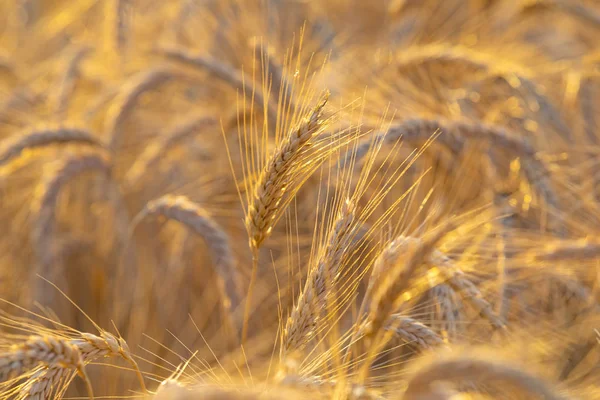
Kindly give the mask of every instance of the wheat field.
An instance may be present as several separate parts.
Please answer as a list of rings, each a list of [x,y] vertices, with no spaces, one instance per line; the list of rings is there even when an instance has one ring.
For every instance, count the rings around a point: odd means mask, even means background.
[[[312,399],[393,400],[600,399],[600,1],[589,0],[0,0],[0,385],[0,399]]]

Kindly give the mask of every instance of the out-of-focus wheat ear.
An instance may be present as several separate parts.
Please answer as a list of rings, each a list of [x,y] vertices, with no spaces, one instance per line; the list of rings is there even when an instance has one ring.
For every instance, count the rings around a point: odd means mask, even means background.
[[[600,105],[600,101],[597,94],[598,88],[594,88],[594,82],[591,77],[586,77],[581,80],[579,91],[579,102],[582,116],[585,124],[584,129],[587,137],[591,144],[597,145],[598,141],[598,133],[600,130],[600,117],[598,116],[596,111],[598,106]]]
[[[419,266],[427,262],[430,254],[441,239],[457,226],[455,221],[449,220],[429,234],[419,239],[414,238],[398,237],[387,246],[378,257],[373,268],[373,276],[374,282],[370,284],[371,288],[370,292],[371,296],[367,321],[370,325],[366,335],[368,339],[372,338],[380,331],[383,325],[402,302],[402,294],[409,288],[412,277]]]
[[[289,199],[299,188],[301,182],[294,182],[293,174],[302,172],[303,165],[297,165],[302,153],[309,145],[313,136],[320,132],[324,124],[322,117],[323,111],[329,97],[329,92],[325,91],[310,114],[303,118],[296,127],[291,130],[271,156],[265,165],[252,189],[252,196],[246,211],[245,223],[249,238],[249,242],[253,260],[252,271],[247,293],[242,332],[242,343],[245,342],[252,303],[252,298],[258,267],[258,251],[264,241],[270,236],[273,226],[285,211],[287,203],[282,201],[286,195]],[[321,162],[317,156],[311,160],[313,168]]]
[[[55,210],[62,187],[77,175],[89,171],[96,171],[106,176],[110,176],[111,164],[109,157],[102,151],[73,154],[63,161],[58,161],[56,167],[48,169],[37,186],[34,193],[31,208],[31,212],[33,216],[31,240],[38,262],[38,274],[46,278],[56,278],[58,272],[53,264],[55,253],[53,248],[55,237],[53,230],[55,223]],[[45,282],[37,278],[33,286],[37,288],[36,293],[46,295],[52,298],[55,291]]]
[[[599,346],[598,334],[590,329],[589,336],[582,341],[583,342],[574,343],[568,352],[564,360],[564,363],[559,375],[559,380],[562,381],[566,380],[579,364],[584,360],[591,350]]]
[[[54,144],[84,144],[99,148],[103,147],[102,142],[90,132],[84,129],[80,128],[64,126],[59,126],[55,127],[47,127],[28,129],[11,136],[5,139],[0,142],[0,166],[5,165],[25,151],[29,149],[47,146]]]
[[[545,246],[541,249],[536,249],[532,250],[530,256],[537,261],[542,262],[571,261],[577,261],[593,259],[600,257],[600,241],[595,238],[584,238],[577,240],[557,240]]]
[[[494,311],[492,306],[484,297],[479,289],[455,263],[443,253],[436,249],[431,254],[429,258],[431,264],[439,267],[442,274],[447,280],[447,284],[459,293],[477,309],[481,316],[487,319],[494,328],[499,329],[505,329],[505,323]]]
[[[324,379],[318,376],[305,376],[284,374],[276,377],[277,385],[295,388],[304,391],[308,390],[318,392],[323,395],[332,396],[335,390],[340,388],[343,384],[342,393],[345,393],[348,399],[359,400],[384,399],[373,391],[368,389],[361,385],[345,382],[341,383],[334,379]]]
[[[441,337],[430,328],[424,324],[412,318],[398,314],[392,314],[385,324],[384,329],[393,333],[394,337],[414,346],[421,349],[429,349],[443,344],[444,342]],[[370,329],[367,323],[360,328],[359,334],[362,334]]]
[[[75,87],[76,81],[78,77],[80,64],[91,52],[92,49],[88,47],[79,47],[74,50],[67,63],[64,72],[61,76],[57,86],[56,96],[53,108],[54,109],[55,118],[60,121],[64,120],[68,109],[70,97]]]
[[[189,53],[187,50],[175,48],[161,48],[156,51],[172,60],[206,71],[222,81],[230,85],[234,89],[239,91],[251,102],[265,109],[269,123],[274,128],[277,122],[277,111],[271,104],[268,94],[263,93],[262,89],[257,83],[249,81],[233,68],[208,55],[197,55]]]
[[[334,222],[331,230],[328,234],[324,250],[317,258],[316,265],[309,267],[308,277],[283,331],[283,350],[284,354],[290,351],[298,350],[313,338],[321,314],[327,306],[327,295],[334,293],[333,288],[339,276],[339,270],[343,256],[354,238],[356,213],[355,206],[350,200],[346,200],[342,205]]]
[[[185,140],[202,128],[216,126],[217,121],[214,118],[195,115],[179,123],[157,140],[147,146],[140,156],[136,158],[134,163],[127,172],[124,179],[124,186],[133,186],[155,165],[159,162],[164,153],[172,147]]]
[[[151,69],[140,72],[123,85],[107,112],[105,129],[109,142],[109,147],[113,152],[119,144],[122,133],[122,126],[130,112],[133,110],[139,98],[142,94],[175,77],[178,74],[173,70],[165,66],[160,65]]]
[[[455,341],[458,336],[459,328],[463,313],[463,308],[454,290],[449,285],[441,283],[430,289],[431,298],[434,303],[433,305],[435,310],[432,325],[439,326],[440,332],[445,343],[450,343]]]
[[[421,118],[406,120],[396,125],[391,126],[383,138],[385,145],[392,145],[401,140],[408,143],[421,143],[431,139],[435,136],[435,141],[443,145],[458,155],[468,141],[484,141],[490,144],[495,149],[501,148],[521,159],[522,170],[530,185],[535,188],[549,206],[558,208],[559,202],[551,178],[551,173],[547,165],[537,155],[535,150],[527,140],[502,127],[467,121],[446,121],[438,119],[426,119]],[[372,143],[366,141],[357,147],[357,156],[363,156],[368,153]]]
[[[403,295],[409,288],[418,267],[424,263],[439,241],[457,226],[455,219],[450,219],[420,239],[407,241],[406,237],[400,237],[388,244],[375,261],[371,278],[375,280],[369,283],[368,293],[370,302],[369,309],[365,322],[366,326],[364,337],[369,348],[368,353],[359,372],[359,383],[364,382],[368,376],[372,362],[381,348],[385,346],[393,334],[380,334],[387,321],[403,302]]]
[[[95,361],[97,359],[107,357],[119,357],[126,361],[132,366],[135,371],[142,390],[147,392],[143,377],[137,363],[134,359],[127,343],[123,338],[117,337],[106,331],[102,330],[99,336],[88,333],[82,333],[78,336],[70,340],[70,343],[76,346],[80,351],[82,359],[85,364]]]
[[[166,195],[147,203],[143,210],[136,217],[133,223],[134,227],[141,221],[148,217],[162,216],[166,218],[183,224],[199,236],[203,238],[209,249],[217,276],[223,307],[230,318],[231,307],[239,305],[242,294],[240,277],[228,235],[204,208],[183,196]]]
[[[563,400],[567,398],[558,394],[550,385],[534,375],[507,362],[501,361],[496,357],[488,356],[484,357],[476,353],[470,354],[466,352],[455,352],[444,357],[439,355],[432,357],[419,368],[408,381],[407,387],[402,398],[404,400],[438,399],[442,397],[431,397],[439,382],[458,383],[468,381],[477,384],[489,384],[502,385],[502,390],[518,390],[521,395],[527,395],[548,400]]]
[[[69,369],[78,373],[86,382],[90,398],[93,398],[93,392],[89,380],[85,371],[85,365],[79,348],[68,339],[51,336],[32,336],[25,342],[13,345],[6,351],[0,354],[0,376],[3,381],[7,379],[16,378],[28,371],[40,366],[51,367],[55,369]],[[66,374],[52,371],[54,378],[46,380],[45,385],[56,383],[56,377],[59,375],[63,376]],[[29,388],[33,390],[52,391],[53,387],[45,387],[37,386]]]
[[[531,1],[524,2],[522,10],[523,12],[532,11],[536,9],[556,9],[561,11],[581,20],[582,21],[598,28],[600,27],[600,14],[593,7],[587,7],[583,4],[565,0],[537,0]]]

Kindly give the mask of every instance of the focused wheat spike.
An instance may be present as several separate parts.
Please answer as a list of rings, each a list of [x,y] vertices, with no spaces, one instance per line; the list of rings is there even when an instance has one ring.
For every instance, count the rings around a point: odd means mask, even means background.
[[[282,141],[266,163],[252,189],[252,193],[246,212],[245,223],[249,238],[249,244],[253,254],[253,264],[246,302],[242,335],[242,343],[246,339],[249,316],[252,304],[252,296],[255,283],[258,265],[258,251],[262,244],[270,235],[273,227],[284,212],[286,207],[300,187],[303,182],[303,177],[308,177],[308,173],[317,168],[319,163],[323,161],[322,154],[312,154],[312,166],[301,165],[303,151],[311,146],[311,140],[323,127],[322,114],[330,93],[326,91],[311,112],[298,123]]]
[[[149,202],[138,215],[133,223],[134,227],[145,218],[159,216],[176,221],[186,226],[199,236],[203,238],[210,251],[215,270],[218,276],[218,284],[221,293],[223,304],[226,310],[230,311],[232,305],[239,306],[241,293],[240,284],[240,276],[237,269],[235,258],[228,235],[204,208],[183,196],[167,195]]]
[[[56,127],[51,127],[35,129],[28,129],[3,140],[0,144],[0,165],[6,164],[28,149],[47,146],[54,144],[86,144],[95,147],[102,148],[102,142],[87,130],[81,128],[65,126],[58,126]]]
[[[140,156],[136,158],[134,163],[127,172],[124,179],[127,185],[135,185],[142,177],[146,173],[155,165],[159,162],[162,156],[172,147],[183,141],[202,128],[215,126],[217,121],[209,117],[204,117],[192,116],[178,124],[154,142],[148,145]]]
[[[309,146],[310,141],[323,127],[322,114],[330,93],[326,92],[308,116],[303,119],[289,134],[282,142],[278,148],[272,155],[262,171],[254,187],[252,201],[249,205],[245,222],[248,230],[251,248],[259,248],[264,240],[270,235],[273,226],[284,211],[285,202],[281,203],[285,196],[292,196],[299,188],[290,186],[293,182],[294,174],[304,166],[297,164],[303,150]]]
[[[347,199],[342,205],[338,214],[328,235],[324,251],[318,258],[315,266],[310,268],[306,283],[290,316],[287,321],[283,334],[283,350],[286,352],[298,349],[311,340],[315,333],[315,329],[319,321],[320,314],[327,305],[327,293],[335,294],[335,287],[343,256],[347,251],[356,227],[355,222],[356,216],[355,205]]]
[[[457,353],[435,358],[432,357],[419,368],[408,381],[407,386],[402,399],[406,400],[429,399],[446,399],[440,389],[444,387],[438,384],[442,382],[456,383],[469,382],[476,384],[484,384],[502,385],[501,390],[509,397],[512,390],[516,390],[515,394],[526,395],[530,398],[557,400],[567,398],[560,395],[547,383],[528,372],[490,355],[486,356],[472,352]]]
[[[31,211],[34,219],[31,234],[31,239],[39,265],[37,271],[43,277],[55,277],[57,272],[52,269],[54,257],[53,235],[55,224],[55,217],[56,207],[62,187],[76,176],[88,171],[96,171],[105,176],[110,176],[111,164],[109,157],[104,152],[85,152],[69,156],[66,160],[59,162],[56,167],[46,171],[35,191],[31,206]],[[38,295],[44,293],[51,298],[54,291],[38,279],[36,286]]]

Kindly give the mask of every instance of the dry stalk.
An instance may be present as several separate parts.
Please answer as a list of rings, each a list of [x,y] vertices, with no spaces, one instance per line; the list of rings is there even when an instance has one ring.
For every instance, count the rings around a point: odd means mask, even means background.
[[[192,135],[200,129],[209,126],[214,126],[217,122],[214,118],[193,116],[194,117],[187,118],[157,140],[146,147],[140,156],[136,158],[135,162],[128,171],[124,179],[126,186],[131,186],[137,183],[152,167],[158,163],[163,155],[172,147],[183,141]]]
[[[218,277],[218,283],[224,308],[229,312],[232,306],[240,303],[241,292],[240,285],[240,279],[230,241],[227,234],[205,209],[183,196],[167,195],[149,202],[133,221],[134,227],[145,218],[160,216],[176,221],[186,226],[199,236],[203,238],[210,251],[215,270]]]
[[[283,334],[283,349],[285,353],[299,349],[312,339],[323,309],[327,306],[327,298],[335,293],[334,288],[340,274],[339,269],[341,265],[343,256],[347,251],[354,236],[356,213],[355,206],[350,200],[346,200],[342,205],[340,210],[328,235],[325,247],[318,259],[315,267],[309,269],[307,280],[295,306],[286,324]]]
[[[0,166],[8,163],[23,152],[29,149],[47,146],[53,144],[63,144],[67,143],[86,144],[99,148],[103,147],[101,141],[88,131],[84,129],[72,127],[48,127],[46,128],[32,129],[21,132],[6,139],[0,142]]]
[[[456,383],[467,381],[478,383],[488,383],[501,384],[504,392],[509,387],[517,389],[523,393],[548,400],[563,400],[564,397],[556,393],[543,381],[535,376],[508,363],[475,355],[471,356],[464,353],[454,353],[454,355],[443,358],[430,359],[428,363],[421,367],[410,379],[402,400],[433,399],[441,399],[445,397],[434,397],[433,395],[436,390],[436,383],[441,381]]]

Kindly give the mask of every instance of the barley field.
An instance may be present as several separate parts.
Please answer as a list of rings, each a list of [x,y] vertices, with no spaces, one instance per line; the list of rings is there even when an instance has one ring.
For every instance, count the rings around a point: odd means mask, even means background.
[[[372,400],[600,399],[600,2],[593,0],[0,0],[0,399],[129,399],[184,400],[333,399]]]

